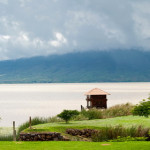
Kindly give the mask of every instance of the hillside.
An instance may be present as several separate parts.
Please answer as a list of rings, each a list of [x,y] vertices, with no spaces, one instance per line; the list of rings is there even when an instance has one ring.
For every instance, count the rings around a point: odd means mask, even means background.
[[[150,52],[134,50],[116,50],[114,51],[99,51],[76,53],[72,53],[60,55],[54,55],[43,57],[24,58],[16,60],[0,61],[0,83],[39,83],[44,82],[42,83],[69,82],[146,82],[150,81]]]

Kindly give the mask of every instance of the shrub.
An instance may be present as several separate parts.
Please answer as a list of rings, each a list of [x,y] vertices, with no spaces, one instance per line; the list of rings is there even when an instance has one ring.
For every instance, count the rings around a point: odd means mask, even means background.
[[[100,109],[92,108],[93,109],[86,110],[82,110],[81,114],[82,114],[90,120],[95,119],[102,119],[102,111]]]
[[[136,105],[133,110],[133,115],[136,115],[148,117],[150,114],[150,97],[146,100],[148,101],[144,100],[141,102],[139,103],[141,104]]]
[[[77,121],[88,120],[88,118],[84,115],[81,113],[78,115],[73,117],[72,119],[75,121]]]
[[[95,134],[92,136],[92,140],[96,142],[107,141],[118,139],[123,140],[127,139],[127,137],[134,138],[134,140],[136,139],[140,140],[140,139],[140,137],[144,137],[142,138],[141,139],[141,140],[146,139],[149,137],[149,133],[150,129],[148,128],[144,128],[141,126],[137,127],[125,128],[119,125],[119,126],[112,127],[108,127],[101,129]]]
[[[66,121],[67,124],[69,120],[71,120],[72,117],[80,114],[79,113],[77,110],[62,110],[64,111],[57,115],[57,116],[62,119]]]
[[[127,116],[132,114],[132,111],[134,107],[135,106],[129,103],[125,103],[127,104],[116,105],[111,107],[107,109],[98,109],[94,108],[87,110],[82,110],[81,113],[83,115],[90,120],[93,119],[111,118],[121,116]]]
[[[110,118],[122,116],[127,116],[132,114],[132,111],[134,107],[132,104],[128,103],[124,104],[116,105],[102,111],[103,118]]]
[[[62,119],[57,117],[58,116],[53,116],[55,117],[51,117],[47,118],[47,123],[62,122],[63,120]]]

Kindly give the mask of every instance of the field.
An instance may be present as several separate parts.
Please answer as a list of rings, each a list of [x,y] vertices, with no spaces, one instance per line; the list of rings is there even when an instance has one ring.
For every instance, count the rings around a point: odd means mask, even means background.
[[[0,142],[0,150],[42,150],[40,149],[45,150],[135,150],[133,149],[140,150],[149,150],[150,146],[150,142],[112,142],[109,143],[105,142],[77,142],[74,141],[70,142]]]

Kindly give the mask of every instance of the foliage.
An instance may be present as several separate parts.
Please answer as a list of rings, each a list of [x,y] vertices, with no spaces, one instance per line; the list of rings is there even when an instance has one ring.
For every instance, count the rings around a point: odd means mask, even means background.
[[[101,110],[95,109],[97,108],[91,108],[93,109],[86,110],[82,110],[81,113],[82,114],[90,120],[95,119],[102,119],[102,114]]]
[[[77,110],[62,110],[64,111],[57,115],[57,116],[62,119],[66,121],[67,124],[69,120],[71,120],[72,117],[80,114],[79,113]]]
[[[133,115],[136,115],[148,117],[150,114],[150,97],[146,100],[148,101],[144,100],[139,103],[141,104],[136,105],[134,109],[133,110]]]
[[[132,104],[128,103],[124,104],[122,104],[116,105],[102,111],[103,118],[111,118],[121,116],[127,116],[132,114],[132,111],[134,106]]]
[[[144,137],[142,138],[142,141],[145,137],[146,140],[149,136],[149,134],[150,128],[143,128],[142,126],[136,127],[138,128],[134,127],[126,128],[122,126],[118,125],[119,126],[113,126],[115,127],[110,126],[110,127],[103,128],[97,132],[97,133],[92,136],[92,140],[96,142],[104,141],[115,140],[113,139],[118,139],[118,137],[122,139],[123,140],[122,138],[133,137],[135,137],[135,139],[134,139],[135,141],[136,137]],[[137,138],[138,139],[140,138]]]

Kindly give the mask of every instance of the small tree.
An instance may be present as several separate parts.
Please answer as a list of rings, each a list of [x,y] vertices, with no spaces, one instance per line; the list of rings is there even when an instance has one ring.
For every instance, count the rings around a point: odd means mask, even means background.
[[[148,117],[150,114],[150,97],[146,100],[148,101],[144,100],[142,102],[141,101],[139,105],[136,105],[134,109],[133,110],[133,115],[136,115]]]
[[[69,120],[71,120],[72,117],[80,114],[79,113],[77,110],[62,110],[64,111],[57,115],[57,116],[62,119],[66,121],[67,124]]]

